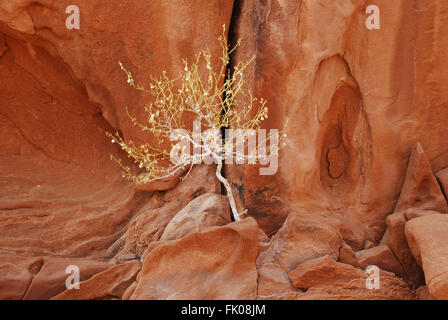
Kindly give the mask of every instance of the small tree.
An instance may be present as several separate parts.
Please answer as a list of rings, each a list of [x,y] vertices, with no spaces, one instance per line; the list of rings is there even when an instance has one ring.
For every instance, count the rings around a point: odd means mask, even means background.
[[[232,48],[228,47],[225,31],[219,38],[222,53],[220,67],[218,71],[213,68],[211,55],[209,50],[202,51],[197,54],[193,63],[189,64],[187,60],[183,60],[184,71],[178,79],[170,79],[165,70],[159,78],[151,78],[152,83],[148,89],[141,87],[135,82],[131,73],[120,63],[121,69],[126,73],[128,84],[136,89],[150,94],[154,100],[144,108],[148,116],[147,124],[143,124],[127,111],[132,123],[143,131],[151,134],[153,143],[147,143],[137,146],[133,141],[125,142],[118,132],[114,134],[107,133],[113,143],[117,142],[142,170],[136,175],[129,166],[124,165],[121,160],[111,156],[122,168],[124,177],[139,183],[147,183],[176,176],[180,173],[186,173],[181,179],[186,179],[195,163],[217,164],[216,176],[225,188],[234,218],[237,222],[246,211],[238,212],[230,184],[222,175],[223,161],[236,158],[237,163],[247,162],[254,164],[258,160],[267,158],[265,152],[255,152],[251,148],[246,154],[244,144],[250,142],[264,119],[269,118],[265,100],[254,98],[251,93],[244,91],[244,72],[253,60],[236,65],[232,71],[228,68],[230,55],[241,43]],[[258,143],[266,149],[266,142],[270,141],[271,147],[278,142],[278,131],[275,136],[271,134],[262,138]],[[238,130],[236,135],[222,135],[225,129]],[[246,104],[244,108],[235,109],[242,96]],[[282,129],[282,139],[287,136]],[[193,145],[193,153],[190,152],[190,145]],[[168,152],[168,146],[172,146]]]

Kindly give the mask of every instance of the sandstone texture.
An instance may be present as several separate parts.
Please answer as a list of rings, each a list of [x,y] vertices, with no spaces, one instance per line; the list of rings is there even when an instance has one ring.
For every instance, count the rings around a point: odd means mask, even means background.
[[[430,294],[438,299],[448,299],[448,215],[442,215],[429,215],[414,219],[406,223],[405,233],[409,243],[410,249],[418,264],[424,269],[426,284]]]
[[[308,289],[314,286],[337,282],[346,282],[353,279],[365,277],[365,273],[361,270],[347,264],[338,263],[329,256],[324,256],[322,257],[306,261],[293,270],[288,273],[289,277],[294,287],[299,288]]]
[[[66,290],[66,279],[68,275],[66,271],[68,267],[76,265],[80,271],[80,281],[85,281],[94,275],[103,271],[111,267],[111,264],[100,261],[77,259],[65,259],[51,259],[45,262],[39,272],[34,277],[23,299],[26,300],[44,300],[49,299]]]
[[[363,250],[356,252],[357,260],[360,266],[364,269],[371,265],[375,265],[385,270],[391,271],[397,274],[403,274],[404,272],[402,267],[400,263],[394,255],[390,248],[386,245],[382,244],[372,248]]]
[[[191,234],[179,240],[161,245],[155,249],[144,259],[142,269],[137,280],[137,285],[130,299],[246,299],[256,299],[257,279],[256,259],[259,251],[258,236],[258,226],[254,219],[249,218],[239,222],[235,222],[221,227],[212,227],[204,231]]]
[[[448,299],[448,78],[446,53],[448,49],[448,1],[438,0],[337,0],[240,0],[152,1],[51,0],[0,0],[0,299],[364,299]],[[195,165],[185,181],[178,176],[144,185],[124,180],[121,168],[110,159],[111,155],[137,171],[138,167],[105,134],[117,132],[127,141],[139,144],[154,139],[132,124],[128,113],[142,120],[151,97],[129,86],[118,62],[122,63],[140,85],[146,86],[164,71],[173,79],[184,69],[183,58],[192,61],[199,50],[209,49],[215,64],[222,50],[217,41],[223,26],[230,43],[243,42],[230,56],[229,71],[238,63],[253,58],[247,70],[245,88],[255,96],[266,99],[270,115],[261,125],[266,129],[286,129],[286,147],[280,150],[277,173],[273,175],[259,175],[260,165],[225,165],[222,172],[233,188],[238,208],[247,210],[241,221],[233,222],[226,193],[215,175],[216,165]],[[371,31],[365,27],[367,5],[379,6],[382,26]],[[366,267],[373,265],[380,267],[381,285],[377,291],[366,288]],[[75,4],[80,9],[80,29],[66,28],[66,7]],[[79,267],[80,290],[66,288],[67,266]],[[236,113],[247,105],[244,98],[235,108]]]
[[[414,293],[410,290],[408,285],[401,279],[390,273],[384,272],[380,276],[381,282],[380,289],[366,289],[366,280],[364,277],[360,278],[356,278],[349,281],[338,282],[336,281],[327,285],[320,285],[310,288],[304,293],[296,297],[297,300],[371,300],[411,300],[415,299]]]
[[[188,234],[201,231],[207,227],[225,225],[231,222],[230,213],[230,206],[227,197],[216,194],[207,193],[196,198],[174,216],[166,226],[163,233],[160,238],[161,241],[166,240],[174,240],[179,239]]]
[[[380,271],[379,278],[380,284],[379,289],[370,289],[366,286],[367,274],[362,270],[346,264],[336,262],[328,256],[323,257],[307,261],[289,273],[290,279],[294,286],[306,289],[305,293],[298,295],[296,299],[301,300],[327,299],[330,300],[350,300],[354,299],[369,300],[411,300],[415,298],[414,294],[403,280],[388,272]]]
[[[126,290],[134,281],[140,269],[140,264],[136,261],[133,261],[125,263],[119,265],[113,266],[106,270],[96,274],[91,278],[85,281],[79,282],[79,289],[68,289],[52,298],[54,300],[88,300],[111,299],[120,299]]]

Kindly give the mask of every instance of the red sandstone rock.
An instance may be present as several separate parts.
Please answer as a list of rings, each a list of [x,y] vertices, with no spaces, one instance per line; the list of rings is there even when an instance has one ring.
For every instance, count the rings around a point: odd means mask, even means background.
[[[308,260],[328,255],[334,259],[338,258],[340,249],[342,245],[340,235],[334,227],[316,219],[312,219],[297,213],[291,213],[280,230],[272,237],[268,248],[260,254],[257,264],[261,265],[272,262],[278,262],[285,272],[289,272],[298,265]]]
[[[407,171],[400,196],[396,205],[394,213],[386,218],[388,229],[382,243],[388,245],[401,264],[405,275],[409,280],[417,285],[423,284],[423,276],[410,251],[404,232],[407,218],[412,218],[416,216],[431,214],[435,212],[446,212],[448,209],[447,204],[436,179],[432,172],[430,165],[420,143],[417,143],[412,150]]]
[[[182,207],[181,201],[175,201],[164,204],[162,207],[156,209],[148,210],[144,207],[130,222],[124,235],[113,246],[114,250],[109,253],[116,251],[115,248],[121,249],[115,257],[117,259],[139,257],[142,255],[150,243],[158,240],[162,234],[165,227]]]
[[[441,186],[441,187],[446,199],[448,196],[448,168],[446,168],[436,173],[436,176]]]
[[[365,272],[350,265],[336,262],[336,261],[327,255],[316,259],[309,260],[299,265],[293,270],[288,273],[290,279],[295,288],[307,289],[312,287],[335,283],[348,282],[353,279],[362,278],[366,277]]]
[[[405,225],[407,221],[404,215],[404,211],[403,212],[395,213],[387,217],[386,221],[388,228],[388,232],[387,237],[383,238],[382,243],[390,248],[402,267],[404,272],[404,275],[408,280],[417,285],[423,284],[423,274],[420,268],[416,262],[409,248],[405,233]]]
[[[139,276],[137,285],[130,299],[252,299],[256,298],[257,282],[257,273],[255,262],[258,252],[258,226],[253,219],[249,218],[225,226],[213,227],[201,232],[192,234],[171,243],[162,244],[151,252],[144,260],[142,270]]]
[[[221,185],[215,175],[216,167],[217,166],[201,164],[202,165],[196,165],[191,171],[187,179],[182,182],[180,182],[172,189],[165,192],[161,195],[164,202],[169,202],[181,199],[184,206],[188,204],[193,199],[205,193],[221,193]]]
[[[356,252],[356,256],[357,256],[360,267],[364,268],[364,269],[371,265],[374,265],[384,270],[400,275],[404,273],[402,266],[396,258],[393,253],[387,245],[381,244],[377,246],[369,249],[363,250]]]
[[[122,296],[122,300],[129,300],[132,295],[134,291],[137,286],[137,282],[135,280],[126,290],[123,294]]]
[[[196,197],[206,193],[215,193],[220,192],[220,186],[213,172],[216,169],[212,166],[199,165],[195,167],[191,172],[188,180],[180,182],[173,189],[163,193],[157,193],[153,194],[149,201],[137,212],[128,224],[127,230],[124,235],[113,244],[107,252],[107,256],[111,257],[115,255],[115,259],[126,259],[140,257],[151,243],[159,240],[166,226],[177,213],[192,200]]]
[[[440,214],[440,212],[431,210],[424,210],[416,208],[410,208],[405,211],[405,217],[408,221],[422,216],[433,214]]]
[[[342,246],[339,251],[339,255],[338,262],[342,262],[343,263],[352,265],[356,267],[359,267],[359,263],[358,259],[353,251],[353,250],[348,244],[343,241]]]
[[[448,299],[448,215],[429,215],[414,219],[406,223],[406,236],[408,240],[410,249],[415,258],[424,271],[425,275],[426,284],[431,295],[438,299]]]
[[[220,49],[216,41],[221,32],[223,24],[229,25],[233,2],[204,1],[193,6],[179,2],[169,4],[163,1],[137,5],[132,1],[122,1],[119,6],[107,5],[100,1],[78,1],[82,23],[81,30],[66,30],[65,25],[65,9],[70,4],[63,1],[14,1],[0,3],[0,79],[9,79],[0,83],[0,118],[2,138],[0,145],[0,162],[2,169],[0,209],[8,209],[0,223],[0,238],[2,246],[20,254],[45,255],[59,257],[71,257],[104,256],[106,248],[120,237],[126,224],[141,204],[141,194],[135,192],[135,187],[123,179],[119,167],[108,158],[111,153],[120,158],[124,154],[106,138],[105,132],[119,130],[128,139],[142,139],[141,133],[130,122],[126,114],[126,107],[135,115],[140,117],[147,99],[128,86],[117,62],[122,61],[140,83],[147,85],[150,73],[156,76],[164,69],[175,76],[183,68],[182,58],[192,58],[197,51],[208,46],[213,53]],[[178,21],[182,21],[182,33],[178,32]],[[208,32],[196,32],[205,28]],[[153,37],[148,38],[148,29]],[[9,225],[16,225],[13,231]],[[186,19],[190,15],[196,19]]]
[[[222,195],[210,193],[207,193],[196,198],[192,201],[172,218],[165,228],[163,233],[160,238],[161,241],[170,240],[177,240],[191,233],[199,232],[208,227],[224,225],[231,222],[229,201],[227,197]]]
[[[89,102],[80,85],[72,79],[61,60],[53,57],[38,47],[34,49],[22,41],[10,39],[7,43],[10,49],[0,60],[0,78],[9,80],[0,82],[2,132],[6,133],[0,147],[0,161],[2,169],[2,177],[0,181],[0,209],[2,217],[0,224],[0,241],[3,248],[24,255],[37,255],[59,257],[86,257],[90,255],[101,255],[105,247],[118,237],[122,227],[142,200],[142,195],[136,193],[131,185],[122,179],[120,171],[109,159],[109,154],[119,151],[108,143],[104,133],[109,127],[105,121],[96,115],[100,110]],[[39,79],[45,79],[53,85],[40,84]],[[23,71],[26,66],[33,68],[32,72]],[[34,52],[37,63],[33,59],[30,50]],[[108,223],[104,223],[106,216]]]
[[[297,297],[298,300],[411,300],[415,299],[415,295],[403,280],[390,273],[381,270],[380,275],[380,289],[366,289],[366,280],[364,277],[342,282],[335,282],[331,284],[312,287],[302,294]]]
[[[3,36],[4,35],[0,35],[0,57],[5,53],[8,48],[7,47],[5,43],[5,40]]]
[[[66,268],[71,265],[79,266],[79,271],[80,281],[85,281],[94,275],[107,269],[112,266],[110,264],[103,262],[91,260],[77,259],[50,259],[45,262],[39,272],[34,277],[25,296],[22,298],[25,300],[46,300],[66,290],[66,279],[70,275],[66,273]]]
[[[278,263],[266,263],[257,267],[258,272],[258,276],[257,299],[281,300],[288,299],[286,300],[293,299],[298,296],[297,295],[301,293],[301,290],[295,289],[292,285],[287,273],[282,269]]]
[[[448,207],[438,182],[432,171],[430,164],[426,156],[420,143],[417,143],[412,150],[406,175],[399,199],[395,208],[395,212],[399,212],[411,208],[417,208],[427,210],[432,210],[440,212],[448,212]]]
[[[436,300],[429,292],[427,286],[420,286],[416,291],[416,293],[418,300]]]
[[[274,176],[259,176],[256,168],[227,166],[227,175],[240,187],[239,200],[259,222],[270,237],[280,228],[288,213],[299,207],[312,210],[333,210],[345,218],[347,234],[352,233],[354,238],[347,242],[356,250],[364,249],[361,245],[366,239],[376,244],[385,230],[384,218],[393,211],[402,187],[410,152],[416,142],[420,141],[433,171],[437,171],[448,166],[445,138],[448,134],[447,120],[448,78],[441,72],[448,64],[442,53],[448,46],[446,16],[447,3],[441,0],[430,2],[420,0],[412,4],[403,0],[380,4],[382,29],[373,31],[364,28],[366,2],[308,0],[299,2],[260,2],[246,1],[238,3],[239,13],[234,20],[233,37],[244,37],[242,48],[234,55],[237,62],[255,56],[255,65],[251,67],[254,74],[247,85],[256,95],[265,97],[271,110],[269,118],[264,124],[266,128],[278,128],[288,119],[288,145],[281,153],[278,173]]]
[[[415,298],[413,293],[403,280],[388,272],[380,270],[379,289],[368,289],[366,285],[367,274],[362,270],[347,264],[339,263],[328,256],[323,256],[300,264],[297,268],[289,272],[289,276],[294,287],[308,289],[305,293],[298,295],[296,299],[301,300],[346,300],[357,299],[366,300],[370,299],[379,300],[407,300]]]
[[[125,263],[113,266],[97,274],[85,281],[80,282],[79,287],[81,288],[68,290],[68,289],[52,298],[52,300],[91,300],[121,298],[126,289],[133,283],[140,268],[140,263],[135,261]]]
[[[291,213],[280,230],[271,239],[269,243],[263,244],[261,252],[257,260],[257,268],[259,273],[258,286],[258,299],[293,299],[301,292],[293,287],[288,277],[288,272],[292,270],[298,265],[308,260],[327,255],[330,255],[334,259],[338,259],[339,255],[339,251],[342,245],[340,235],[333,226],[319,222],[318,218],[311,219],[298,213]]]
[[[43,263],[43,259],[35,257],[27,257],[12,255],[8,255],[0,254],[0,299],[17,300],[23,298],[28,290],[33,277],[40,269]]]
[[[227,166],[226,173],[234,186],[240,207],[246,207],[268,236],[272,236],[278,231],[259,259],[259,296],[293,297],[296,293],[285,280],[286,272],[300,263],[328,254],[336,260],[356,264],[352,251],[382,250],[374,257],[390,256],[383,247],[373,248],[388,227],[382,242],[390,247],[402,265],[407,278],[417,285],[421,277],[420,271],[410,253],[404,233],[405,221],[447,209],[431,174],[435,170],[446,196],[445,172],[448,165],[446,138],[448,134],[448,84],[446,52],[448,46],[447,1],[389,1],[381,4],[382,29],[373,31],[365,28],[365,3],[347,0],[255,1],[235,1],[205,0],[191,2],[158,0],[143,3],[127,0],[108,6],[98,0],[77,0],[81,10],[81,29],[68,31],[65,26],[67,0],[7,0],[0,4],[0,250],[25,256],[12,258],[13,263],[2,262],[2,281],[17,279],[16,286],[7,290],[4,297],[18,299],[23,297],[29,285],[43,277],[27,270],[43,257],[115,258],[121,261],[138,257],[146,251],[148,256],[163,243],[157,241],[172,217],[194,198],[206,192],[220,193],[219,185],[213,175],[203,169],[194,179],[180,183],[175,179],[161,184],[146,185],[144,190],[173,190],[155,194],[135,191],[142,188],[123,181],[119,168],[109,160],[109,154],[123,155],[105,136],[103,132],[119,130],[129,140],[149,139],[129,122],[125,109],[140,118],[148,98],[128,87],[116,62],[122,61],[140,83],[148,85],[148,75],[156,75],[165,69],[174,77],[183,67],[181,61],[207,46],[215,53],[220,50],[215,43],[223,24],[229,25],[234,8],[232,39],[244,38],[243,46],[232,56],[232,64],[255,57],[247,78],[247,84],[255,96],[267,98],[270,113],[264,128],[279,128],[288,119],[288,145],[281,153],[278,173],[273,176],[259,176],[258,168]],[[309,290],[304,296],[326,298],[399,298],[409,295],[396,280],[387,277],[386,285],[391,294],[365,292],[359,279],[350,284]],[[301,210],[305,212],[297,233],[290,231],[291,221],[282,227],[288,214]],[[409,162],[409,153],[419,140],[422,146],[416,146]]]

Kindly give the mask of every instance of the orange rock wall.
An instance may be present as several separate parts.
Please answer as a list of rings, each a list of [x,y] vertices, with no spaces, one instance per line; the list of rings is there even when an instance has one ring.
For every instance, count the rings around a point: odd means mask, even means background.
[[[232,298],[410,299],[416,295],[407,285],[423,286],[425,271],[427,288],[421,287],[419,295],[447,298],[448,281],[442,277],[430,283],[439,270],[429,261],[435,253],[424,233],[431,224],[420,216],[447,212],[445,174],[433,174],[448,167],[448,63],[445,58],[448,47],[448,2],[440,0],[337,0],[194,0],[110,0],[9,0],[0,2],[0,299],[66,298],[87,299],[188,298],[188,274],[183,274],[179,261],[189,256],[200,257],[202,240],[208,261],[197,259],[187,266],[199,283],[206,272],[216,277],[194,291],[195,299]],[[254,56],[254,63],[249,67],[246,88],[267,100],[270,113],[263,127],[280,129],[287,120],[287,145],[280,153],[278,173],[271,176],[259,176],[259,167],[227,165],[225,171],[237,195],[238,206],[247,208],[251,219],[229,225],[211,227],[196,217],[179,234],[191,233],[176,241],[161,238],[167,224],[191,201],[204,193],[222,193],[211,167],[197,166],[189,180],[182,181],[169,190],[145,192],[123,179],[120,170],[109,158],[123,154],[105,135],[106,131],[119,131],[127,140],[140,141],[148,139],[128,118],[125,111],[142,118],[148,98],[129,87],[117,63],[121,61],[140,84],[148,86],[152,75],[156,76],[165,70],[173,78],[183,69],[182,58],[193,59],[195,53],[208,47],[214,55],[221,53],[217,41],[225,23],[230,41],[243,40],[241,47],[231,55],[231,66]],[[342,270],[358,268],[348,284],[340,279],[309,285],[305,294],[293,270],[315,275],[327,269]],[[375,294],[365,291],[360,269],[367,261],[393,273],[385,273],[386,290]],[[64,267],[77,261],[89,275],[82,277],[83,291],[64,291]],[[67,30],[65,8],[74,2],[80,7],[81,23],[80,30]],[[370,30],[365,27],[367,5],[374,4],[381,9],[381,30]],[[166,291],[161,283],[175,274],[180,278]],[[215,253],[221,249],[239,269]],[[233,256],[227,245],[231,242],[240,249]],[[167,267],[158,265],[153,257],[166,261]],[[219,294],[221,286],[227,286],[228,295]],[[185,214],[201,214],[193,208]],[[435,238],[446,237],[439,229]]]

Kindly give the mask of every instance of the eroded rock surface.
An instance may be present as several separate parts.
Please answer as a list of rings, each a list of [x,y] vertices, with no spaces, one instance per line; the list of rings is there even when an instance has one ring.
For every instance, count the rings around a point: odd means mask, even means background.
[[[162,241],[179,239],[191,233],[199,232],[208,227],[215,226],[225,225],[231,222],[229,201],[227,197],[217,194],[207,193],[196,198],[192,201],[172,218],[165,228],[163,233],[159,239]]]
[[[22,299],[25,295],[30,285],[34,275],[41,269],[43,262],[42,258],[23,257],[14,255],[0,255],[0,299],[15,300]]]
[[[258,236],[259,232],[257,222],[250,218],[223,226],[210,228],[201,232],[191,234],[179,240],[162,244],[152,251],[144,260],[142,270],[137,280],[137,285],[130,299],[255,299],[257,291],[257,278],[256,259],[259,251]]]
[[[23,299],[26,300],[44,300],[49,299],[61,293],[66,290],[66,280],[69,274],[66,273],[67,268],[71,266],[75,266],[79,268],[80,274],[80,281],[85,281],[94,275],[111,267],[111,264],[104,262],[92,260],[78,259],[51,259],[44,262],[42,267],[38,273],[34,277]]]
[[[97,274],[85,281],[79,282],[79,289],[68,289],[52,298],[52,300],[88,300],[111,299],[120,299],[126,290],[134,281],[141,267],[139,261],[133,261],[113,266]]]
[[[77,0],[81,15],[81,29],[69,31],[65,25],[67,0],[10,0],[0,2],[0,299],[193,299],[414,299],[410,286],[420,287],[417,297],[446,299],[445,222],[448,167],[448,82],[446,53],[448,46],[448,3],[444,1],[373,1],[381,10],[381,30],[365,29],[365,9],[372,1],[337,0],[259,1],[244,0],[146,1],[123,0],[110,6],[99,0]],[[196,52],[207,47],[214,56],[221,50],[216,41],[226,23],[230,40],[244,39],[241,47],[232,54],[230,65],[255,57],[248,69],[246,86],[255,96],[267,99],[270,112],[262,128],[281,129],[287,119],[287,146],[281,151],[276,175],[260,176],[258,166],[226,166],[224,173],[234,189],[239,208],[247,208],[250,218],[238,223],[230,223],[230,213],[212,166],[197,166],[186,181],[179,182],[177,177],[148,185],[136,185],[123,179],[120,168],[109,159],[111,154],[133,166],[104,133],[119,131],[127,141],[143,142],[152,139],[133,126],[125,110],[140,119],[150,98],[129,87],[117,63],[121,61],[139,83],[146,86],[165,69],[172,78],[183,70],[182,58],[193,59]],[[367,290],[361,269],[372,263],[396,275],[383,271],[381,291]],[[65,290],[66,263],[81,267],[81,291]],[[186,206],[204,200],[204,194],[213,195],[209,203],[195,211]]]
[[[410,249],[419,265],[424,269],[426,284],[430,294],[438,299],[448,299],[448,215],[439,215],[428,215],[414,219],[406,223],[406,236],[409,242]]]

